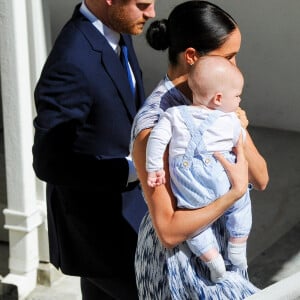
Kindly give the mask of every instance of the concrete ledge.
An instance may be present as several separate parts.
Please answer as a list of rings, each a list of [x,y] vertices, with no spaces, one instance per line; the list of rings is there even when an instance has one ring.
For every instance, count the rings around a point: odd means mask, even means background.
[[[299,300],[300,298],[300,288],[299,284],[300,280],[300,272],[297,273],[278,282],[270,286],[251,296],[246,298],[248,300]]]
[[[64,275],[59,271],[51,264],[47,262],[40,262],[39,267],[37,273],[37,284],[45,286],[50,287],[58,280]]]
[[[37,272],[38,271],[34,270],[33,271],[21,274],[18,274],[10,273],[3,278],[1,282],[3,284],[14,285],[17,287],[18,297],[17,299],[22,300],[24,300],[28,294],[32,292],[35,288],[36,286],[37,276]],[[7,300],[6,298],[3,300]]]
[[[2,283],[0,281],[0,300],[18,300],[18,291],[17,286],[12,284]]]
[[[80,285],[80,278],[71,276],[63,275],[60,279],[55,281],[50,287],[39,285],[37,285],[35,289],[24,299],[27,300],[82,300]]]

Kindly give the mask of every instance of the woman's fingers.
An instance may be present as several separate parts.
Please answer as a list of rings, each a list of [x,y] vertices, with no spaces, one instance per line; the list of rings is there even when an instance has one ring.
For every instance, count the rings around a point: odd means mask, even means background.
[[[227,160],[223,155],[217,152],[213,155],[217,158],[224,168],[231,183],[231,189],[235,191],[240,198],[245,192],[248,186],[248,165],[244,152],[242,140],[242,135],[241,135],[237,144],[234,150],[236,157],[236,163],[232,163]]]
[[[230,168],[231,163],[220,153],[219,152],[215,152],[214,155],[222,165],[226,171],[229,167]]]
[[[249,119],[248,121],[246,113],[242,108],[238,107],[237,111],[236,109],[236,114],[239,119],[241,123],[242,127],[246,129],[247,128],[249,124]]]

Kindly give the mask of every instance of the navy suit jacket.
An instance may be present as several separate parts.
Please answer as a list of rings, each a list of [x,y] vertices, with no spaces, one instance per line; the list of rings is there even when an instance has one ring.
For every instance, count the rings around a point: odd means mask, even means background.
[[[61,31],[45,64],[35,90],[35,100],[37,115],[34,121],[35,133],[33,149],[33,166],[37,177],[47,183],[47,199],[50,253],[50,261],[65,273],[72,275],[97,277],[102,275],[106,276],[115,271],[132,273],[137,236],[136,232],[146,208],[138,182],[127,185],[128,173],[128,164],[125,158],[129,153],[130,132],[133,119],[138,109],[144,100],[144,92],[141,71],[135,54],[130,36],[123,36],[128,48],[130,63],[136,79],[137,104],[131,92],[127,77],[118,57],[104,37],[79,11],[77,6],[73,16]]]

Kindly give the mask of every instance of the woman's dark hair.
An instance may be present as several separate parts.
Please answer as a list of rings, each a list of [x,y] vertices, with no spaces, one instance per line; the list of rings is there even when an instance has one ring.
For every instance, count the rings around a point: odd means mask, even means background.
[[[177,55],[190,47],[194,48],[202,55],[219,48],[226,40],[229,34],[236,29],[237,24],[231,16],[219,7],[207,1],[193,0],[182,3],[176,6],[170,14],[167,20],[164,19],[152,22],[146,32],[146,38],[149,45],[156,50],[165,50],[169,47],[169,60],[171,64],[177,64]]]

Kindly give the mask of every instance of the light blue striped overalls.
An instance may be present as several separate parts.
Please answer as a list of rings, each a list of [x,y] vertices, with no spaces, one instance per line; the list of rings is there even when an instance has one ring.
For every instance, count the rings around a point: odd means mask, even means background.
[[[213,156],[213,153],[208,153],[203,139],[203,134],[214,122],[219,116],[221,112],[216,110],[207,117],[199,126],[194,123],[193,118],[186,106],[180,106],[179,109],[191,136],[188,146],[184,155],[177,156],[169,161],[170,167],[171,184],[173,192],[177,200],[177,207],[194,209],[206,206],[227,192],[230,188],[230,182],[224,169],[220,162]],[[226,217],[226,226],[230,237],[244,237],[249,235],[252,223],[252,216],[249,188],[244,196],[240,199],[225,213]],[[203,231],[186,242],[195,254],[199,256],[212,248],[218,249],[218,244],[210,226]],[[225,151],[221,154],[231,162],[235,163],[236,156],[231,151]]]

